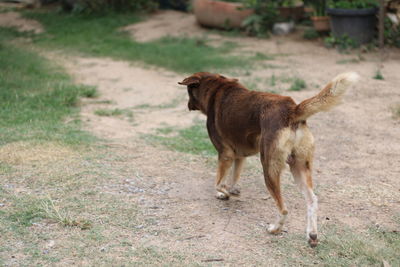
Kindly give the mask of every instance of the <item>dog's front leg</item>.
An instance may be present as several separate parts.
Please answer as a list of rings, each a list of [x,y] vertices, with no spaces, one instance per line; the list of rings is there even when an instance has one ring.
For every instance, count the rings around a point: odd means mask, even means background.
[[[241,171],[242,171],[245,160],[244,156],[240,158],[236,158],[234,164],[234,168],[232,177],[230,181],[229,180],[228,189],[230,194],[233,195],[240,195],[240,191],[238,187],[235,186],[240,178]]]
[[[222,152],[219,156],[218,163],[218,167],[216,181],[216,191],[217,189],[216,197],[219,199],[225,200],[229,199],[230,194],[224,183],[227,173],[231,167],[233,162],[233,157],[230,156],[223,153]]]

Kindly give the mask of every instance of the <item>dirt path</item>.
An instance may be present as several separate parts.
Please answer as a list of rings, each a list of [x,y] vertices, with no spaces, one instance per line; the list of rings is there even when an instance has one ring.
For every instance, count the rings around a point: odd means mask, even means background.
[[[175,251],[207,258],[223,259],[222,265],[243,266],[248,263],[264,265],[269,261],[273,267],[281,255],[272,255],[267,249],[277,240],[293,234],[303,234],[305,225],[305,209],[302,197],[294,186],[290,175],[285,173],[283,181],[284,192],[290,216],[283,236],[269,236],[265,228],[275,217],[275,205],[267,193],[263,184],[260,166],[255,158],[250,159],[241,179],[242,195],[225,202],[214,199],[213,183],[215,172],[215,162],[207,163],[207,158],[169,151],[164,148],[150,146],[141,138],[141,134],[155,133],[157,128],[168,126],[176,128],[189,126],[196,119],[205,119],[199,114],[186,111],[186,91],[176,84],[185,76],[160,69],[150,68],[107,59],[69,57],[62,60],[77,82],[97,86],[101,94],[99,99],[85,101],[81,113],[87,129],[105,140],[113,152],[124,156],[124,161],[117,166],[131,173],[128,179],[121,179],[119,184],[104,184],[105,192],[112,194],[124,194],[133,197],[143,212],[143,225],[136,238],[139,243],[169,248]],[[316,94],[322,85],[339,73],[350,70],[359,72],[363,78],[360,84],[348,93],[343,104],[331,112],[317,115],[308,120],[317,144],[314,173],[320,204],[319,219],[321,231],[330,225],[346,225],[363,229],[375,223],[393,229],[393,216],[400,213],[400,123],[392,118],[391,107],[400,102],[398,70],[400,66],[398,55],[393,54],[384,63],[384,82],[372,79],[377,66],[376,55],[370,53],[362,63],[337,64],[338,60],[350,60],[356,55],[339,55],[334,51],[292,37],[267,40],[241,39],[229,39],[240,42],[241,47],[238,53],[257,50],[266,54],[280,54],[273,60],[267,62],[279,68],[259,67],[238,78],[249,81],[253,79],[266,88],[265,81],[273,75],[279,77],[287,75],[302,77],[312,88],[299,92],[283,92],[298,101]],[[127,116],[107,117],[95,115],[95,111],[102,108],[128,110],[133,112],[133,120]]]
[[[36,34],[42,33],[44,30],[42,25],[38,22],[34,20],[24,18],[17,12],[8,12],[4,13],[1,13],[0,18],[0,26],[5,27],[13,27],[22,32],[32,32]]]

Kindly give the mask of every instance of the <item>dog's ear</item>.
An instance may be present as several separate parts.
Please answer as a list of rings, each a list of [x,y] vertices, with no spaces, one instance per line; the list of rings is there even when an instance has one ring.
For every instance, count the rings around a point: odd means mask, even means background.
[[[200,77],[195,75],[193,75],[189,77],[184,79],[182,82],[178,82],[178,84],[182,85],[186,85],[188,86],[192,85],[196,85],[200,84]]]

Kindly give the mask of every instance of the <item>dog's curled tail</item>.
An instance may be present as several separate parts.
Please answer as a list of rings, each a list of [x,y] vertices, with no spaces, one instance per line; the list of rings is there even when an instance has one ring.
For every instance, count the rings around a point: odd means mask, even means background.
[[[345,92],[347,88],[358,81],[360,77],[356,72],[348,72],[337,75],[332,81],[328,83],[325,87],[319,94],[315,96],[305,100],[296,106],[295,117],[295,121],[299,121],[304,120],[318,112],[327,111],[339,104],[341,99]]]

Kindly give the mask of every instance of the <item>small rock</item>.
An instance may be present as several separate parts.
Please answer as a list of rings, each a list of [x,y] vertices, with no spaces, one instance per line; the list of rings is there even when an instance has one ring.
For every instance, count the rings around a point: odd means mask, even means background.
[[[46,245],[45,247],[48,249],[53,247],[55,245],[55,241],[54,240],[50,240]]]
[[[273,33],[276,35],[284,35],[288,34],[294,30],[294,22],[283,22],[281,23],[275,23],[273,26]]]
[[[386,260],[382,260],[382,266],[385,267],[391,267],[391,266]]]
[[[6,205],[4,203],[0,203],[0,207],[4,207]]]

